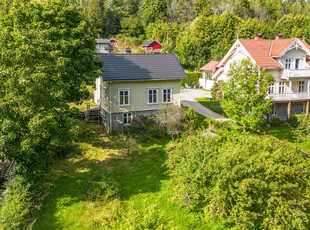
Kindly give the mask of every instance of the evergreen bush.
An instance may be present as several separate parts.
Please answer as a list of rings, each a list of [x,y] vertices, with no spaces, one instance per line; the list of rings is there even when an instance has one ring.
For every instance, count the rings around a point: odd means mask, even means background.
[[[281,123],[280,117],[279,116],[275,116],[273,117],[272,117],[270,121],[270,125],[273,127],[279,127]]]

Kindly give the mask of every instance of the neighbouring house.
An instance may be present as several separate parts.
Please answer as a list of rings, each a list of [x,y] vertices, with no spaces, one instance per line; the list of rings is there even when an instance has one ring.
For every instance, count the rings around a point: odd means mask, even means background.
[[[149,40],[147,41],[141,45],[147,54],[148,53],[161,53],[162,47],[162,45],[158,42],[155,40]]]
[[[275,78],[275,84],[269,87],[268,93],[268,97],[272,99],[275,103],[273,110],[272,115],[277,115],[282,119],[288,119],[291,115],[298,114],[309,114],[310,88],[310,45],[305,41],[297,38],[289,39],[283,39],[281,34],[276,35],[274,40],[264,40],[261,34],[254,35],[254,39],[238,39],[217,66],[215,72],[212,72],[212,79],[217,81],[220,80],[227,81],[229,77],[228,74],[232,64],[238,64],[244,59],[248,58],[258,65],[261,68],[266,70],[266,73],[271,73]]]
[[[180,80],[187,78],[186,74],[174,54],[160,54],[156,55],[148,54],[131,54],[128,48],[125,54],[99,54],[100,60],[104,62],[104,71],[103,76],[97,79],[96,84],[96,90],[94,91],[95,101],[99,107],[100,111],[100,115],[104,122],[106,128],[109,133],[113,129],[120,130],[136,121],[140,120],[139,117],[144,116],[150,116],[156,111],[163,108],[168,104],[174,103],[176,105],[180,106]]]
[[[219,61],[211,61],[199,69],[202,73],[202,77],[200,78],[199,79],[199,86],[207,90],[211,90],[211,89],[213,86],[215,81],[212,78],[214,73],[217,71],[218,67]]]
[[[111,48],[110,41],[107,39],[96,39],[96,52],[99,53],[110,53],[112,50],[112,46]]]
[[[110,45],[112,47],[116,47],[118,42],[119,42],[116,38],[112,37],[109,39]]]

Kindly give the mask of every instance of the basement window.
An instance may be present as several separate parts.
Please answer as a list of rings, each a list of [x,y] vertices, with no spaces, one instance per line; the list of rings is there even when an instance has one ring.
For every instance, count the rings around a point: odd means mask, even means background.
[[[130,112],[126,113],[123,113],[123,125],[131,125],[132,123],[132,119],[133,121],[132,117],[132,113]]]

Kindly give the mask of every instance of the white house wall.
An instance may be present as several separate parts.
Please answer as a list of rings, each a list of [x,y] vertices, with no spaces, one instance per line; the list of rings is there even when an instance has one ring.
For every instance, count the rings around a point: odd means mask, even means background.
[[[224,70],[222,74],[218,77],[218,81],[219,80],[227,81],[229,79],[228,74],[231,67],[231,65],[233,65],[237,63],[239,63],[243,60],[249,58],[251,58],[249,54],[247,52],[243,47],[239,47],[231,56],[231,57],[224,65]]]
[[[305,69],[307,68],[306,59],[305,61],[306,53],[304,50],[300,49],[292,49],[285,53],[285,55],[280,58],[280,61],[285,68],[286,59],[292,59],[291,68],[291,69],[295,69],[295,59],[302,59],[301,63],[300,64],[300,69]]]

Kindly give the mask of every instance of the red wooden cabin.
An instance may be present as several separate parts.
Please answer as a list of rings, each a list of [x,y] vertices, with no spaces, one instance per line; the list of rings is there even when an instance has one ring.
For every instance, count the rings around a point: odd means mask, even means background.
[[[141,45],[144,49],[146,53],[150,52],[151,53],[161,53],[162,47],[162,45],[160,43],[155,40],[149,40],[147,41]]]

